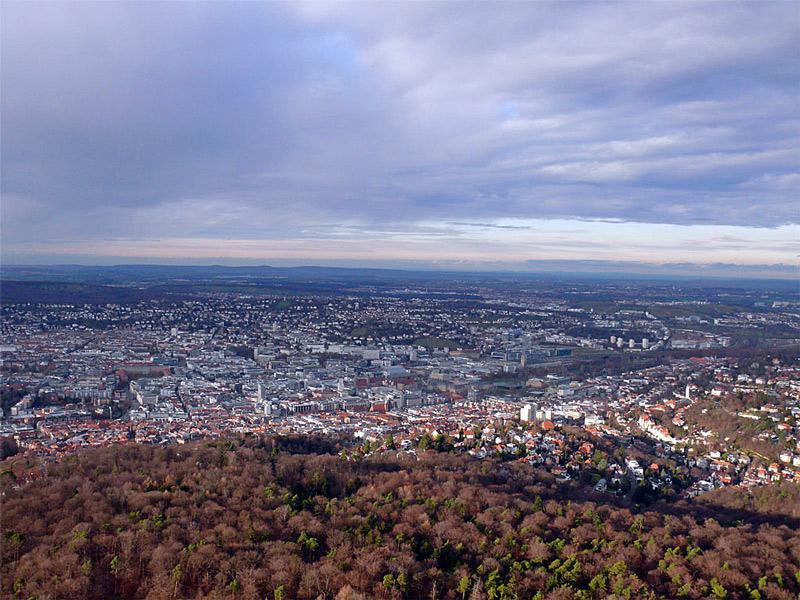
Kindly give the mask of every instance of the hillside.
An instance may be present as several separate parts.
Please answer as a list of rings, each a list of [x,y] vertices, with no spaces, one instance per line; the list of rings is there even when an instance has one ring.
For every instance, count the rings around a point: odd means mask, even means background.
[[[385,455],[344,459],[334,443],[321,439],[238,440],[167,447],[121,446],[81,452],[59,463],[44,465],[18,458],[2,463],[2,588],[5,598],[270,598],[492,598],[796,598],[800,587],[799,487],[786,485],[748,492],[728,490],[705,497],[694,505],[672,505],[640,513],[578,497],[574,489],[559,486],[545,473],[538,474],[524,464],[483,461],[431,452],[420,457]]]

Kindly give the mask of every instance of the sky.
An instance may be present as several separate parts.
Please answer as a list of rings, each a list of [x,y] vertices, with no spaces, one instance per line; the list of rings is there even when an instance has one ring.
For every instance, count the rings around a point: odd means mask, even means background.
[[[4,263],[214,262],[241,263],[457,265],[495,269],[553,261],[604,261],[635,264],[738,265],[752,272],[796,273],[800,262],[800,10],[795,2],[604,2],[436,3],[0,2],[0,228]]]

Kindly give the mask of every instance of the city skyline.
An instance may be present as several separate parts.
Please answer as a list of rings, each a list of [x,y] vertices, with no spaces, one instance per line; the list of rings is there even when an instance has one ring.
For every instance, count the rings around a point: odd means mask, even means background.
[[[800,247],[797,134],[799,13],[791,3],[547,3],[507,4],[499,11],[485,4],[260,4],[6,3],[2,7],[2,250],[4,263],[223,262],[229,264],[328,264],[524,270],[541,261],[652,265],[707,265],[700,272],[726,265],[772,277],[796,277]]]

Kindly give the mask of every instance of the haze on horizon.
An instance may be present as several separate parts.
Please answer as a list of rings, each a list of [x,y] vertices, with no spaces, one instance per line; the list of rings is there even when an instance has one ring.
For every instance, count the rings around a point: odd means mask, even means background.
[[[1,74],[2,250],[3,262],[178,262],[474,265],[495,268],[537,261],[611,261],[619,263],[733,264],[764,273],[795,271],[800,263],[799,164],[800,11],[794,2],[456,3],[142,3],[2,2]]]

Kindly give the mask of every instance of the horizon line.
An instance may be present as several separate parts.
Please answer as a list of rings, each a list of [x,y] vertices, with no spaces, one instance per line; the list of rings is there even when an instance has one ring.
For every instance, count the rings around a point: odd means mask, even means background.
[[[783,263],[762,264],[710,263],[651,263],[635,261],[588,260],[551,260],[543,259],[508,263],[492,262],[497,268],[487,268],[490,264],[472,264],[468,261],[453,261],[449,264],[442,264],[435,261],[396,261],[400,263],[414,262],[418,264],[405,264],[385,265],[301,263],[295,260],[286,261],[298,264],[241,263],[227,264],[216,262],[182,263],[174,262],[129,262],[111,263],[81,262],[67,263],[23,262],[5,263],[0,260],[0,276],[5,279],[7,274],[2,271],[11,268],[95,268],[104,269],[145,267],[244,269],[274,269],[278,270],[311,269],[382,271],[391,271],[400,273],[431,272],[484,275],[551,275],[600,276],[650,278],[712,279],[761,280],[796,282],[800,285],[800,266]],[[766,269],[775,269],[772,273],[752,273],[748,271]],[[390,263],[395,261],[365,260],[356,262]],[[333,262],[342,262],[335,259],[329,259]]]

